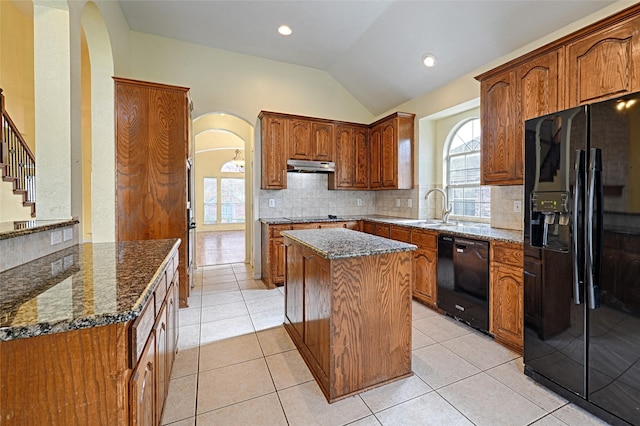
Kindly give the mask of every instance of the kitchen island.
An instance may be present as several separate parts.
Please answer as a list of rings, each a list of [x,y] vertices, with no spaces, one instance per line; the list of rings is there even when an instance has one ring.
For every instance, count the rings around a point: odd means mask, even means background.
[[[178,250],[180,239],[75,245],[0,273],[0,420],[3,425],[135,424],[154,425],[159,423],[177,343],[178,330],[177,287]]]
[[[283,231],[286,263],[285,280],[285,327],[329,402],[337,400],[411,375],[411,296],[413,283],[412,252],[416,246],[347,229],[329,229]]]

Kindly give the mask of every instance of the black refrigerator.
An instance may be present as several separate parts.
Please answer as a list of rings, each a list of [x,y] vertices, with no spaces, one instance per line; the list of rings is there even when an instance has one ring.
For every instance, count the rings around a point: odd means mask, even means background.
[[[640,93],[574,108],[525,121],[525,161],[524,198],[526,202],[524,230],[524,361],[526,374],[562,396],[613,424],[640,424]]]

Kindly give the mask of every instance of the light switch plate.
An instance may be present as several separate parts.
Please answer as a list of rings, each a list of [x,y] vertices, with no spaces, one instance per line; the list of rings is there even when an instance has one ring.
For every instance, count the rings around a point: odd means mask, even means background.
[[[269,207],[275,207],[275,200],[273,199],[269,199]]]
[[[357,206],[362,206],[363,204],[363,200],[361,199],[357,199]]]
[[[412,201],[413,201],[412,199],[408,199],[407,202],[407,206],[410,208],[412,208]]]
[[[401,207],[401,201],[400,199],[396,199],[396,207]]]
[[[514,200],[513,205],[513,209],[514,213],[521,213],[522,209],[522,202],[519,200]]]

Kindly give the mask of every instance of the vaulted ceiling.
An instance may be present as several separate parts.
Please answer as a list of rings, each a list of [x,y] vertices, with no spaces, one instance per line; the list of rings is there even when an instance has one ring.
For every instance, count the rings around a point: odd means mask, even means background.
[[[121,7],[132,30],[326,71],[376,116],[408,100],[426,93],[569,24],[609,5],[615,1],[587,0],[488,1],[436,0],[334,0],[180,1],[120,0]],[[423,54],[430,52],[437,57],[437,65],[431,69],[422,64]],[[285,38],[275,31],[283,23],[293,28],[293,34]]]

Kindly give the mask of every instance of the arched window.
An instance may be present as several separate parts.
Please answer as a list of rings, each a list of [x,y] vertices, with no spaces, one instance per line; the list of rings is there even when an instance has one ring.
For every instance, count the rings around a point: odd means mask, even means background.
[[[241,154],[240,150],[236,150],[234,158],[221,166],[220,173],[218,177],[204,177],[204,224],[220,224],[244,223],[245,219],[245,190],[244,167],[244,159]],[[238,178],[238,174],[243,175]]]
[[[460,122],[454,129],[447,140],[444,160],[445,168],[445,189],[447,193],[449,202],[454,206],[451,215],[462,219],[481,220],[488,220],[490,216],[490,187],[480,187],[480,162],[481,134],[480,121],[477,117]]]

